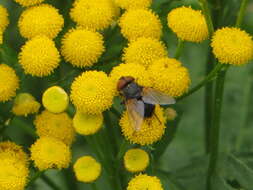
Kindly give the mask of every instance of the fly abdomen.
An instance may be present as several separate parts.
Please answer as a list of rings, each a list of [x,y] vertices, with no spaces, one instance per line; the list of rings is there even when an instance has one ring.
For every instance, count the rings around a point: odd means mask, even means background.
[[[148,104],[144,102],[144,117],[146,117],[147,118],[152,116],[154,112],[155,107],[156,106],[152,104]]]

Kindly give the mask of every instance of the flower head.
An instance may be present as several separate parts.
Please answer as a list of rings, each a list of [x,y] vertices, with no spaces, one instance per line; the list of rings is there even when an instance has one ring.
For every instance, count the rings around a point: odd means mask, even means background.
[[[119,25],[120,25],[123,36],[129,40],[135,40],[139,38],[140,37],[148,37],[158,39],[160,38],[162,31],[162,26],[160,21],[157,15],[156,15],[150,10],[140,9],[136,9],[138,10],[130,10],[125,13],[120,19]],[[138,19],[136,18],[141,18],[141,23]]]
[[[200,10],[194,10],[190,7],[184,7],[184,6],[172,10],[168,15],[168,25],[175,34],[182,40],[193,42],[200,42],[208,38],[208,28],[205,19]]]
[[[0,45],[3,44],[3,31],[0,30]]]
[[[98,61],[99,57],[101,56],[104,51],[103,39],[102,35],[97,32],[90,31],[85,29],[72,29],[65,35],[62,41],[62,46],[61,51],[66,61],[68,61],[75,66],[80,67],[84,67],[91,66]]]
[[[13,113],[18,116],[27,116],[29,114],[33,114],[38,112],[40,107],[40,103],[36,101],[34,97],[31,94],[27,93],[20,93],[15,97],[14,104],[12,110]]]
[[[232,28],[226,27],[216,31],[213,36],[211,45],[213,49],[213,52],[215,56],[219,61],[220,63],[236,65],[241,65],[247,63],[252,59],[253,59],[253,43],[252,38],[249,34],[242,30],[238,28]]]
[[[74,165],[74,170],[76,177],[78,180],[79,181],[88,183],[91,182],[95,181],[100,175],[101,173],[101,167],[100,163],[97,162],[93,157],[89,156],[83,156],[76,161]]]
[[[126,10],[133,9],[144,9],[150,7],[152,3],[152,0],[115,0],[115,2],[117,5],[123,9],[128,9]]]
[[[129,43],[128,47],[124,49],[124,51],[123,60],[127,63],[138,63],[144,65],[146,68],[152,63],[156,60],[161,58],[166,57],[167,53],[164,44],[163,44],[159,41],[155,39],[147,38],[140,38],[135,41]]]
[[[102,113],[96,114],[98,115],[90,114],[86,114],[82,113],[79,111],[78,110],[73,119],[73,125],[77,133],[81,134],[82,135],[92,135],[96,133],[99,129],[101,129],[103,122],[103,117]]]
[[[132,123],[127,113],[128,112],[124,112],[122,117],[120,120],[120,124],[123,134],[130,142],[142,145],[148,145],[153,143],[157,141],[161,138],[164,133],[166,127],[165,124],[165,119],[163,113],[163,109],[158,106],[156,106],[155,111],[152,117],[148,118],[145,118],[143,122],[139,131],[136,131],[132,125]]]
[[[16,95],[16,91],[19,87],[19,79],[15,72],[15,70],[5,64],[0,64],[0,102],[4,102],[9,100]]]
[[[175,59],[169,58],[163,58],[156,61],[150,66],[148,70],[152,79],[153,83],[153,88],[160,91],[165,93],[170,96],[174,97],[178,97],[182,95],[186,92],[187,92],[190,85],[190,77],[187,68],[183,67],[179,61]]]
[[[79,111],[89,114],[98,114],[106,110],[107,109],[112,105],[115,92],[115,88],[112,81],[104,72],[96,71],[89,71],[85,72],[76,78],[72,84],[71,89],[71,94],[70,96],[73,103]]]
[[[75,134],[74,129],[72,123],[72,119],[66,114],[68,113],[63,113],[55,114],[48,111],[44,111],[39,115],[37,115],[35,120],[34,122],[36,129],[37,134],[41,137],[53,137],[64,142],[65,144],[70,145],[71,145],[74,139]]]
[[[25,7],[36,5],[43,2],[44,1],[46,0],[13,0],[16,2]]]
[[[9,16],[7,9],[1,5],[0,6],[0,31],[4,31],[8,25],[9,24],[9,20],[8,16]]]
[[[30,74],[33,76],[41,77],[50,75],[53,71],[54,69],[58,67],[60,60],[60,56],[58,51],[53,41],[47,37],[45,36],[38,36],[26,42],[27,43],[23,46],[21,51],[19,55],[19,62],[23,68],[26,74]]]
[[[40,170],[44,170],[52,168],[62,169],[63,168],[67,168],[69,165],[71,158],[71,153],[69,147],[61,141],[51,137],[42,137],[36,141],[31,147],[31,160],[33,160],[36,167]]]
[[[128,185],[127,190],[163,190],[163,188],[161,182],[157,177],[153,176],[149,176],[144,174],[141,174],[136,176],[132,179],[131,180]]]
[[[50,38],[55,38],[57,35],[61,30],[64,24],[64,20],[62,16],[59,14],[57,9],[50,5],[46,4],[42,4],[42,5],[35,6],[27,9],[22,13],[18,23],[19,29],[22,36],[29,39],[34,37],[38,35],[44,35]]]
[[[126,152],[124,156],[124,164],[126,169],[131,172],[140,172],[145,170],[149,163],[149,157],[148,153],[141,149],[137,149],[139,148],[135,149],[131,149]]]
[[[42,100],[43,106],[49,111],[53,113],[60,113],[66,110],[69,104],[69,99],[68,95],[65,91],[65,90],[58,86],[53,86],[49,88],[43,93]]]

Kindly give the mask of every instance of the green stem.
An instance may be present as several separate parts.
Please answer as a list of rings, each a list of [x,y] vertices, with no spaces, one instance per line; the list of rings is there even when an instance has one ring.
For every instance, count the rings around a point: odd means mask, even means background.
[[[123,157],[127,149],[129,144],[127,140],[124,139],[120,147],[119,151],[117,155],[117,160],[121,160]]]
[[[48,186],[49,186],[54,190],[60,190],[60,189],[50,178],[43,174],[42,173],[41,178]]]
[[[177,59],[179,59],[180,55],[181,56],[184,46],[184,41],[179,39],[178,38],[178,43],[176,51],[174,58]]]
[[[236,21],[236,25],[234,26],[239,27],[240,27],[242,23],[245,13],[246,7],[247,9],[248,0],[242,0],[239,12],[238,13],[237,19]]]
[[[98,189],[95,183],[91,183],[90,185],[92,190],[98,190]]]
[[[26,188],[30,186],[39,178],[40,178],[45,171],[36,171],[36,172],[30,179],[27,185],[26,184]]]

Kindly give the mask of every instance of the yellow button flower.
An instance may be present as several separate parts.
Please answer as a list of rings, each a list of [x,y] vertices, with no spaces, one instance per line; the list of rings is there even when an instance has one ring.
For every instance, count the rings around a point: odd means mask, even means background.
[[[54,86],[49,88],[43,93],[42,100],[43,106],[49,111],[53,113],[60,113],[66,110],[69,104],[69,99],[68,95],[65,91],[65,90],[58,86]]]
[[[78,110],[84,113],[91,114],[98,114],[110,108],[113,102],[113,98],[115,93],[115,88],[112,81],[104,72],[98,71],[89,71],[85,72],[76,78],[72,84],[71,89],[71,94],[70,96],[73,103]]]
[[[136,176],[132,179],[131,180],[128,185],[127,190],[163,190],[163,188],[161,182],[157,177],[153,176],[149,176],[145,174],[141,174]]]
[[[8,19],[9,15],[7,9],[1,5],[0,6],[0,31],[4,31],[8,25],[9,23],[9,17]]]
[[[188,91],[191,82],[188,70],[180,64],[182,63],[178,61],[178,60],[170,58],[163,58],[161,59],[156,61],[149,67],[148,71],[153,82],[153,88],[160,91],[165,93],[173,97],[178,97],[184,94],[184,93]]]
[[[192,42],[200,42],[207,39],[208,37],[208,28],[206,23],[205,18],[201,12],[202,11],[192,9],[191,7],[184,7],[184,6],[172,10],[168,15],[168,25],[171,30],[175,33],[179,39]]]
[[[92,135],[96,133],[99,129],[101,129],[103,122],[103,117],[102,113],[96,115],[92,114],[93,115],[87,114],[82,113],[79,111],[78,110],[73,119],[73,125],[77,133],[78,133],[82,135]]]
[[[147,167],[149,163],[149,157],[148,153],[141,149],[137,149],[139,148],[135,149],[131,149],[126,152],[124,156],[124,164],[126,169],[130,172],[139,172],[144,171]]]
[[[219,61],[220,63],[236,65],[240,65],[248,63],[249,61],[253,59],[253,43],[252,38],[249,34],[242,30],[238,28],[232,28],[226,27],[216,31],[213,36],[211,45],[213,49],[213,52],[215,56]]]
[[[31,147],[31,160],[33,160],[35,165],[38,169],[42,171],[47,169],[54,168],[60,169],[69,167],[71,156],[70,148],[65,144],[61,141],[51,137],[42,137],[36,141]]]
[[[152,3],[152,0],[115,0],[115,3],[120,7],[123,9],[144,9],[150,7]]]
[[[29,6],[36,5],[43,2],[44,1],[46,0],[13,0],[18,3],[22,6],[27,7]]]
[[[44,111],[39,115],[37,115],[33,125],[35,125],[37,134],[41,137],[53,137],[64,142],[65,144],[70,145],[71,145],[74,139],[75,135],[74,129],[72,123],[72,119],[65,113],[55,114],[48,111]]]
[[[83,156],[76,161],[74,165],[74,171],[77,179],[82,182],[89,183],[94,181],[100,176],[101,172],[101,167],[100,163],[97,162],[93,157],[89,156]]]
[[[50,38],[55,38],[61,30],[64,24],[64,20],[62,16],[59,14],[57,9],[50,5],[46,4],[42,4],[42,5],[37,6],[26,9],[21,15],[19,19],[18,24],[21,35],[25,38],[32,38],[38,35],[44,35]]]
[[[0,44],[3,44],[3,31],[0,30]]]
[[[121,32],[126,39],[131,40],[135,40],[139,38],[140,37],[148,37],[157,39],[161,39],[160,38],[162,31],[162,26],[160,21],[157,15],[152,12],[151,10],[138,9],[136,10],[130,10],[123,14],[120,20],[119,24],[121,28]],[[141,18],[141,22],[139,19],[136,18]]]
[[[123,60],[127,63],[138,63],[144,65],[146,68],[156,60],[167,56],[167,52],[165,47],[163,43],[155,39],[147,38],[140,38],[135,41],[129,43],[128,47],[124,49],[124,51]]]
[[[19,62],[23,68],[25,73],[33,76],[42,77],[50,75],[53,71],[54,69],[58,67],[60,60],[60,56],[58,51],[53,41],[47,37],[45,36],[38,36],[26,42],[27,43],[23,46],[19,55]]]
[[[152,117],[148,118],[145,118],[142,125],[140,130],[138,131],[135,130],[130,119],[129,118],[127,112],[124,112],[122,117],[120,120],[120,124],[123,135],[127,138],[130,142],[142,145],[142,146],[151,144],[160,140],[163,135],[165,131],[166,126],[165,125],[165,119],[163,113],[163,109],[156,105],[155,112]]]
[[[178,115],[175,109],[171,108],[167,108],[164,110],[164,114],[166,118],[168,121],[172,121],[175,120]]]
[[[103,36],[97,32],[95,32],[83,29],[72,29],[65,35],[62,41],[62,46],[61,50],[63,57],[64,55],[65,60],[78,67],[84,67],[91,66],[98,61],[99,57],[101,56],[104,51],[103,38]]]
[[[5,64],[0,64],[0,102],[10,101],[9,100],[16,95],[16,91],[19,87],[19,79],[15,72],[15,70]]]

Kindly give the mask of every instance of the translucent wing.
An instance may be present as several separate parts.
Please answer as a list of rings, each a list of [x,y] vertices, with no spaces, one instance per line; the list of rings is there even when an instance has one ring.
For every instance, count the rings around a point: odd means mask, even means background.
[[[129,118],[130,121],[135,131],[139,131],[141,129],[142,121],[143,123],[144,113],[144,102],[140,100],[139,101],[136,99],[131,99],[126,101],[126,106]]]
[[[161,92],[155,90],[151,88],[145,88],[147,87],[143,88],[142,100],[146,103],[151,104],[167,105],[171,104],[175,104],[176,102],[176,100],[174,98],[167,95]]]

